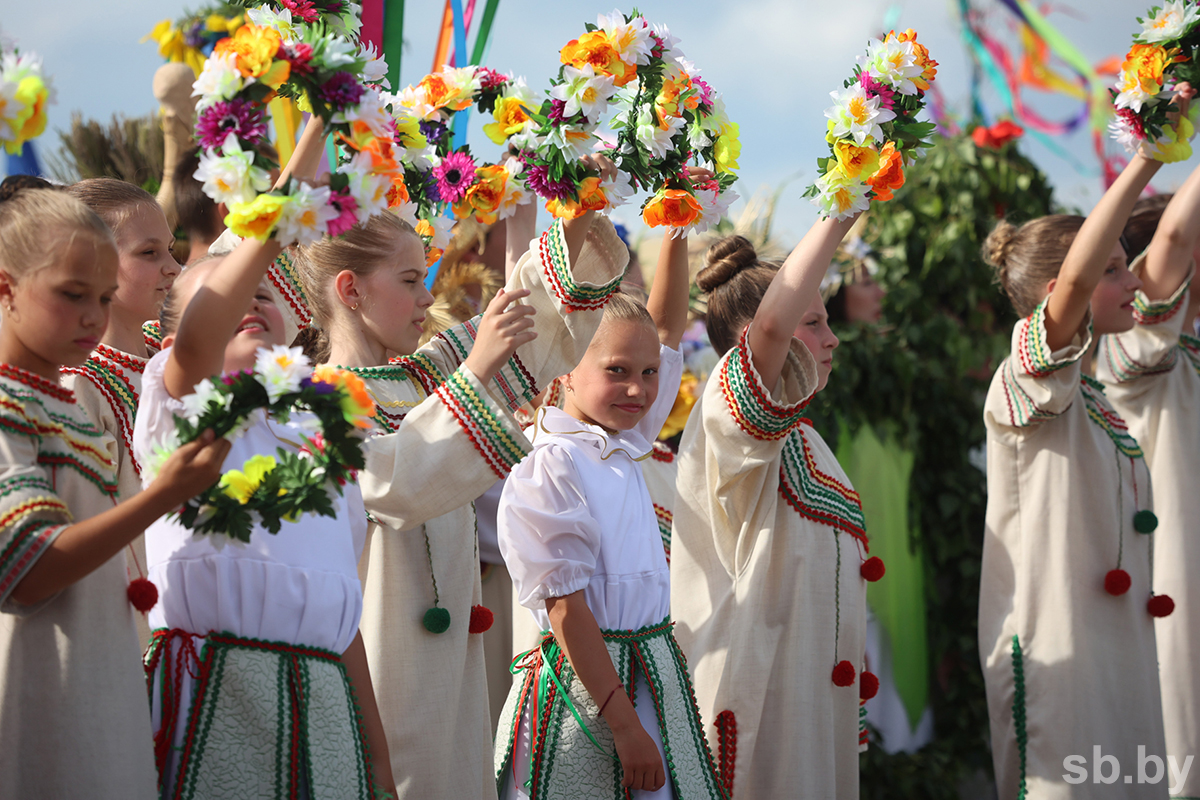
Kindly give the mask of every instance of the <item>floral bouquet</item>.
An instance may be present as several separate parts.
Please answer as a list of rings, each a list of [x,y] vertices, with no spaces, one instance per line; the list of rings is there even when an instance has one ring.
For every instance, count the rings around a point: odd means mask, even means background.
[[[1117,119],[1110,123],[1110,133],[1130,152],[1137,152],[1145,142],[1149,156],[1165,162],[1184,160],[1193,152],[1189,141],[1194,130],[1191,119],[1182,118],[1176,126],[1171,124],[1167,114],[1180,110],[1171,100],[1175,84],[1186,81],[1200,87],[1200,67],[1196,62],[1200,45],[1200,10],[1194,2],[1172,0],[1161,7],[1152,7],[1146,18],[1138,18],[1143,30],[1134,37],[1134,43],[1123,62],[1119,80],[1111,91]]]
[[[410,222],[425,241],[428,263],[438,260],[448,243],[451,221],[441,217],[448,206],[458,220],[472,215],[487,225],[510,216],[518,205],[530,202],[530,196],[515,178],[523,167],[515,158],[495,165],[478,164],[467,146],[451,148],[451,127],[456,113],[475,106],[494,120],[483,127],[486,135],[497,144],[525,142],[532,126],[529,116],[532,94],[525,82],[484,67],[472,66],[460,68],[448,67],[425,76],[418,84],[409,86],[387,99],[397,127],[396,145],[402,149],[401,159],[410,202],[399,207],[400,216]]]
[[[938,64],[930,58],[927,48],[917,42],[917,34],[911,28],[900,34],[889,32],[883,40],[871,40],[865,56],[860,56],[852,77],[846,81],[842,90],[830,93],[836,104],[825,111],[831,155],[818,160],[818,178],[803,194],[819,206],[824,217],[842,220],[866,209],[870,200],[887,201],[904,182],[904,166],[912,164],[920,150],[929,146],[929,139],[936,127],[934,123],[916,121],[916,115],[924,108],[924,96],[936,74]]]
[[[636,189],[655,192],[642,206],[643,220],[650,226],[667,225],[701,232],[718,220],[736,196],[728,189],[735,181],[739,148],[737,125],[731,122],[718,95],[676,47],[678,40],[663,26],[653,26],[635,10],[631,16],[614,10],[560,50],[561,71],[538,110],[530,114],[533,126],[529,136],[519,144],[525,186],[547,201],[547,209],[557,217],[573,218],[587,211],[619,207]],[[608,152],[619,168],[618,177],[604,181],[579,160],[603,143],[596,133],[611,105],[619,109],[610,122],[618,137]],[[710,164],[718,177],[704,184],[694,185],[684,173],[689,162]]]
[[[244,15],[240,6],[229,3],[218,3],[188,14],[176,21],[165,19],[158,23],[141,41],[152,40],[158,44],[160,54],[169,62],[184,63],[191,67],[197,76],[202,72],[205,60],[212,52],[217,42],[234,33],[244,23]]]
[[[279,532],[282,521],[294,521],[306,512],[334,517],[331,490],[341,494],[341,486],[364,465],[360,433],[373,425],[374,404],[361,379],[348,371],[326,366],[311,370],[300,348],[277,347],[259,350],[254,371],[223,375],[217,382],[207,379],[196,385],[194,393],[182,398],[184,415],[176,418],[176,431],[154,447],[147,470],[153,478],[172,452],[210,427],[217,436],[241,435],[254,412],[262,408],[276,420],[287,421],[295,410],[309,411],[316,419],[315,430],[298,452],[278,448],[276,455],[254,455],[241,468],[225,471],[218,483],[189,501],[178,514],[183,525],[198,532],[220,533],[247,543],[256,522],[273,534]]]
[[[386,74],[386,64],[335,30],[356,30],[357,22],[346,18],[351,4],[324,0],[319,10],[307,1],[287,0],[247,11],[247,20],[233,35],[217,42],[193,88],[199,98],[195,136],[203,149],[196,175],[208,196],[230,208],[225,223],[236,235],[264,240],[273,237],[282,244],[313,242],[325,234],[336,236],[373,215],[408,200],[403,171],[393,155],[396,127],[375,84]],[[261,151],[268,138],[264,104],[277,95],[294,99],[302,110],[311,111],[344,146],[345,156],[325,187],[290,181],[273,192],[270,171],[278,165]],[[300,7],[295,17],[289,7]]]
[[[43,77],[41,59],[35,53],[20,53],[12,41],[0,36],[0,142],[10,154],[20,153],[25,142],[43,134],[47,122],[46,105],[54,101],[54,91],[47,79]]]

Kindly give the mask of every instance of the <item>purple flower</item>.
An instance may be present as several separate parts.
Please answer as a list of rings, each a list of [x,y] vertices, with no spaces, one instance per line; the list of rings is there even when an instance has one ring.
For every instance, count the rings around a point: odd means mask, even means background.
[[[219,148],[230,132],[235,133],[240,140],[257,142],[265,138],[267,133],[267,127],[262,107],[257,107],[246,99],[235,99],[215,103],[201,112],[196,128],[199,144],[204,148]]]
[[[559,200],[574,197],[575,187],[571,181],[565,179],[554,180],[549,177],[549,169],[546,165],[530,164],[523,154],[522,159],[526,164],[526,169],[524,173],[527,187],[546,200],[555,199]]]
[[[446,125],[438,121],[432,120],[426,120],[419,123],[420,132],[424,135],[428,142],[436,148],[446,140],[448,133],[448,129]]]
[[[864,71],[859,74],[859,82],[865,91],[868,98],[873,97],[880,97],[880,107],[890,110],[894,109],[893,108],[895,94],[892,88],[873,79],[868,72]]]
[[[196,20],[187,30],[184,36],[184,41],[188,46],[200,49],[207,43],[205,35],[206,28],[203,20]]]
[[[463,152],[452,152],[445,157],[440,165],[435,167],[433,171],[438,180],[438,191],[443,202],[454,203],[462,199],[466,192],[475,181],[475,161],[467,154]]]
[[[338,72],[317,90],[318,96],[338,112],[358,104],[365,90],[356,77],[347,72]]]
[[[438,179],[431,169],[429,171],[416,172],[421,185],[421,191],[428,202],[432,204],[436,204],[442,200],[438,190]]]
[[[323,395],[332,394],[338,390],[335,385],[322,381],[314,381],[309,377],[304,377],[300,383],[302,389],[311,388],[316,394]]]

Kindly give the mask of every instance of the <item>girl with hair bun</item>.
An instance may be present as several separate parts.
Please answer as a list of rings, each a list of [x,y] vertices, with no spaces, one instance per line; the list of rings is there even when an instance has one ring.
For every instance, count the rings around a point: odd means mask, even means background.
[[[1162,164],[1137,154],[1086,219],[1056,214],[1017,226],[1001,221],[986,241],[984,253],[1022,320],[1014,327],[1011,354],[995,373],[985,404],[988,495],[980,593],[979,646],[987,692],[996,778],[1000,797],[1098,797],[1098,789],[1064,761],[1081,755],[1095,771],[1092,753],[1102,753],[1130,766],[1144,753],[1166,756],[1155,644],[1154,618],[1169,612],[1170,598],[1157,594],[1151,562],[1154,522],[1149,475],[1140,445],[1089,372],[1094,334],[1119,334],[1135,326],[1135,297],[1142,283],[1129,269],[1119,238],[1137,198]],[[1112,797],[1166,797],[1163,784],[1140,783],[1114,788]],[[1193,92],[1183,83],[1176,98],[1184,105]]]
[[[883,574],[879,559],[869,560],[859,499],[831,451],[802,413],[809,400],[828,380],[837,339],[830,329],[819,289],[836,249],[855,221],[817,221],[780,267],[760,262],[748,239],[730,236],[711,247],[696,283],[708,296],[708,333],[714,349],[724,354],[691,414],[681,441],[672,542],[672,609],[678,638],[694,675],[697,701],[714,745],[725,791],[731,798],[859,797],[860,698],[874,694],[875,676],[862,672],[866,629],[865,578]]]
[[[1134,302],[1135,325],[1130,330],[1103,337],[1098,348],[1097,374],[1113,404],[1143,448],[1154,486],[1154,512],[1158,519],[1153,552],[1154,588],[1167,594],[1175,604],[1174,613],[1155,621],[1167,753],[1181,763],[1200,746],[1200,636],[1200,593],[1192,583],[1200,568],[1200,540],[1196,535],[1196,522],[1200,517],[1200,496],[1195,489],[1200,466],[1200,345],[1191,328],[1200,297],[1189,288],[1200,243],[1200,169],[1196,169],[1175,196],[1156,195],[1138,202],[1125,232],[1134,271],[1144,282]],[[1186,797],[1200,796],[1200,770],[1193,769],[1171,794]]]

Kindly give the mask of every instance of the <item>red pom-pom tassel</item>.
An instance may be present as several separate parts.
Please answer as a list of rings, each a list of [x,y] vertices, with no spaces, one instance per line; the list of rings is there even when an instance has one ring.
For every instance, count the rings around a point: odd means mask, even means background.
[[[860,679],[860,699],[866,701],[875,697],[879,689],[879,679],[873,673],[864,670],[861,674]]]
[[[837,663],[833,670],[832,679],[835,684],[840,687],[845,687],[850,686],[854,683],[856,672],[851,662],[844,660]]]
[[[1160,594],[1156,594],[1149,599],[1147,605],[1148,612],[1154,617],[1160,618],[1168,616],[1173,613],[1175,607],[1175,603],[1168,595]]]
[[[491,628],[494,622],[494,615],[492,611],[483,605],[475,605],[471,607],[469,622],[469,633],[476,634],[482,634]]]
[[[158,600],[158,591],[156,586],[149,580],[140,577],[130,581],[127,587],[127,598],[134,608],[140,612],[145,613],[155,606]]]
[[[883,561],[879,558],[873,556],[864,561],[860,568],[860,573],[863,579],[869,582],[874,582],[879,580],[884,576],[886,569]]]
[[[1125,570],[1119,569],[1109,570],[1105,577],[1104,586],[1106,591],[1110,594],[1116,596],[1122,595],[1130,589],[1132,581],[1130,576]]]

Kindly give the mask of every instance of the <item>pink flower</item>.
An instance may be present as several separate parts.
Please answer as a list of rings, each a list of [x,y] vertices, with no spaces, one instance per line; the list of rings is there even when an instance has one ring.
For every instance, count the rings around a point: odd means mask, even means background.
[[[284,46],[278,51],[281,58],[289,62],[291,75],[308,75],[312,73],[311,61],[313,56],[312,46],[303,42]]]
[[[308,23],[316,22],[319,18],[319,14],[311,0],[280,0],[281,5],[285,8],[290,11],[292,15]]]
[[[868,98],[873,97],[880,97],[880,107],[890,110],[893,110],[895,92],[892,88],[873,79],[869,73],[864,70],[859,74],[859,82],[865,91]]]
[[[475,180],[475,161],[465,152],[452,152],[445,157],[440,165],[435,167],[433,171],[438,180],[438,189],[441,200],[448,203],[456,203],[460,201]]]
[[[239,140],[257,142],[264,139],[267,133],[266,121],[261,107],[256,108],[249,100],[236,98],[232,100],[217,102],[202,111],[197,122],[196,132],[200,145],[207,149],[216,149],[221,147],[229,133],[235,133]]]
[[[338,216],[327,223],[328,234],[332,237],[339,236],[357,223],[357,203],[352,196],[345,192],[336,192],[331,194],[330,203],[339,212]]]

